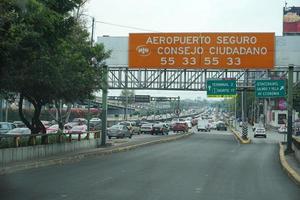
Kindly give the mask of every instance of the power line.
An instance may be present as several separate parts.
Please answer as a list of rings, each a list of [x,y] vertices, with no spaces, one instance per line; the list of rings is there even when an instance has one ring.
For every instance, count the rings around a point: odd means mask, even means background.
[[[95,21],[96,23],[100,23],[108,25],[120,27],[124,28],[137,30],[141,31],[154,32],[160,32],[158,31],[152,30],[140,28],[136,27],[123,25],[111,23],[102,21]]]

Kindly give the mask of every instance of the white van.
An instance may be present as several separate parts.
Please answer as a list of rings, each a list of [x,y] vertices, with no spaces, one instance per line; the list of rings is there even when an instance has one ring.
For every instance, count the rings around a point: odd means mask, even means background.
[[[208,121],[209,120],[198,120],[197,130],[200,131],[210,132],[210,127]]]

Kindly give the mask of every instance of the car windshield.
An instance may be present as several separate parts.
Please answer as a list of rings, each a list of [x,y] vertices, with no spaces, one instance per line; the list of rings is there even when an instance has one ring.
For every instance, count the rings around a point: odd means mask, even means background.
[[[123,129],[124,126],[122,125],[115,125],[110,128],[112,129],[118,129],[119,130]]]
[[[9,128],[8,124],[0,124],[0,129],[9,129]]]

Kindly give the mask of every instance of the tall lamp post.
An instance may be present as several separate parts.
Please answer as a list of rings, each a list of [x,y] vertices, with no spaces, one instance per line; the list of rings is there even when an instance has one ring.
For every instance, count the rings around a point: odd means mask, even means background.
[[[105,146],[106,145],[106,141],[107,121],[107,111],[108,107],[107,104],[108,86],[108,67],[107,65],[103,65],[101,70],[102,70],[101,82],[102,92],[102,106],[101,123],[102,123],[101,130],[101,146]],[[96,58],[94,56],[91,60],[93,65],[98,68],[99,64]]]

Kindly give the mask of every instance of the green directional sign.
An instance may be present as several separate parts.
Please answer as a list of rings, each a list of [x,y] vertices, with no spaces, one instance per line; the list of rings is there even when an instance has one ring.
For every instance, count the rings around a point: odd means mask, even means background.
[[[237,92],[236,91],[236,80],[234,79],[227,80],[219,79],[210,79],[208,80],[207,81],[207,96],[210,97],[218,97],[216,98],[223,97],[232,97],[236,96]]]
[[[285,80],[256,80],[255,85],[255,93],[257,98],[271,98],[284,97],[285,95]]]

